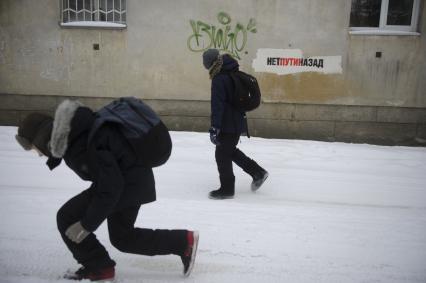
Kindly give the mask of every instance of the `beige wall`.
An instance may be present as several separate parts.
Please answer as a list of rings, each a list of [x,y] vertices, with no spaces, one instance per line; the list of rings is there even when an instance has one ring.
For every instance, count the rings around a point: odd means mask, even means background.
[[[348,30],[350,1],[328,0],[248,0],[244,1],[156,0],[128,0],[128,28],[123,30],[69,29],[59,28],[59,0],[20,1],[4,0],[0,2],[0,93],[105,97],[131,95],[153,99],[209,100],[209,82],[207,74],[201,63],[201,53],[190,51],[187,41],[193,32],[189,20],[199,20],[219,28],[224,27],[218,22],[217,15],[221,12],[227,12],[232,18],[230,25],[233,29],[238,21],[246,27],[251,17],[256,20],[256,33],[248,32],[245,47],[240,53],[242,69],[254,73],[251,64],[259,48],[301,49],[306,56],[342,56],[343,73],[330,75],[311,73],[284,75],[257,73],[262,88],[264,101],[291,103],[381,106],[426,107],[425,78],[425,56],[426,44],[424,32],[419,36],[371,36],[349,35]],[[422,20],[420,31],[426,31],[426,21]],[[93,50],[93,43],[100,43],[100,51]],[[382,51],[382,59],[375,58],[376,51]],[[425,8],[421,12],[424,18]]]
[[[205,24],[211,28],[224,29],[217,16],[227,14],[231,17],[230,25],[232,32],[239,22],[242,28],[234,45],[228,44],[228,51],[238,55],[241,68],[257,76],[261,86],[263,103],[259,109],[248,114],[251,135],[272,138],[306,139],[397,145],[426,145],[426,9],[423,1],[419,29],[421,36],[383,36],[351,35],[348,28],[351,0],[220,0],[216,1],[194,0],[128,0],[127,28],[122,30],[88,29],[66,29],[59,26],[59,0],[0,0],[0,125],[16,125],[29,113],[35,111],[53,113],[57,104],[65,98],[74,97],[96,110],[118,96],[135,96],[145,99],[161,116],[171,130],[207,131],[210,123],[210,82],[207,72],[202,66],[201,51],[209,46],[210,38],[200,28],[198,42],[190,23],[193,19],[195,28]],[[268,48],[300,50],[305,57],[318,56],[341,56],[342,72],[327,74],[313,72],[283,75],[255,71],[252,66],[258,51]],[[93,50],[93,44],[100,44],[100,51]],[[378,51],[383,53],[381,59],[374,56]]]

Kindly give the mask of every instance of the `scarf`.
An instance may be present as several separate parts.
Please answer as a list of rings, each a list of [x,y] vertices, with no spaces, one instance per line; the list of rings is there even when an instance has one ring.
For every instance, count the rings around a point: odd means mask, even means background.
[[[212,65],[209,69],[210,79],[212,79],[221,71],[223,64],[223,59],[222,55],[219,55],[217,59]]]

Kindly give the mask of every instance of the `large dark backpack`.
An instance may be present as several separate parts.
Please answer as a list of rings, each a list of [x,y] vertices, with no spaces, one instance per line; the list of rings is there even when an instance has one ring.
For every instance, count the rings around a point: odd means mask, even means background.
[[[115,123],[126,138],[134,151],[138,159],[144,166],[151,167],[156,167],[165,163],[170,156],[172,148],[172,144],[170,135],[168,129],[153,110],[141,100],[133,97],[125,97],[114,101],[97,111],[97,117],[89,135],[89,144],[99,128],[106,123]]]
[[[235,90],[233,94],[231,102],[235,109],[245,112],[250,111],[256,109],[260,105],[261,99],[261,94],[259,86],[256,78],[244,72],[241,71],[229,72],[231,77],[234,84]]]

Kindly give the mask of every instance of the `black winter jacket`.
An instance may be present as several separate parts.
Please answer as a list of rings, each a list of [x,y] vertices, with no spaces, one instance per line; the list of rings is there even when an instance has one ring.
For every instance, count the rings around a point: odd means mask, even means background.
[[[238,62],[229,55],[225,54],[223,57],[223,64],[219,73],[213,77],[211,87],[211,126],[221,130],[221,132],[226,133],[241,134],[247,132],[247,122],[245,118],[245,113],[239,111],[232,107],[231,102],[231,96],[234,91],[234,85],[228,72],[236,71],[239,67]]]
[[[92,197],[90,204],[81,220],[82,226],[89,231],[94,231],[113,212],[124,208],[154,201],[156,197],[154,176],[151,168],[145,168],[138,164],[130,146],[124,137],[113,124],[104,124],[96,133],[90,144],[88,144],[88,136],[96,116],[93,111],[77,102],[66,100],[57,107],[50,146],[53,157],[49,158],[47,164],[51,170],[58,166],[62,158],[68,166],[83,180],[92,181],[89,191]]]

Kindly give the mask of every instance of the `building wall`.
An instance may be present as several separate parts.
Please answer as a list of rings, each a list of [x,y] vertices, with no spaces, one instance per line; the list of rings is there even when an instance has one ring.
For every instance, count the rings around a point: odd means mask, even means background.
[[[252,134],[265,137],[300,138],[336,141],[365,142],[388,144],[423,144],[426,139],[426,35],[426,10],[423,2],[419,24],[420,36],[380,36],[350,35],[348,29],[351,1],[325,0],[261,0],[211,1],[189,0],[174,1],[160,0],[127,0],[127,28],[122,30],[60,28],[59,23],[59,0],[2,0],[0,4],[0,123],[15,125],[25,113],[32,110],[53,111],[55,104],[51,101],[59,101],[65,97],[76,97],[96,107],[118,96],[136,96],[147,100],[163,115],[172,129],[205,131],[209,125],[210,82],[207,71],[202,67],[201,52],[211,43],[211,39],[202,27],[221,29],[230,26],[231,31],[237,30],[236,40],[229,42],[227,50],[239,58],[241,69],[257,76],[261,87],[263,104],[259,109],[249,114]],[[318,56],[341,56],[341,72],[331,74],[311,72],[282,75],[255,71],[253,64],[259,51],[267,48],[300,50],[305,57]],[[376,58],[376,52],[382,52],[382,58]],[[99,50],[94,50],[93,44],[99,44]]]

